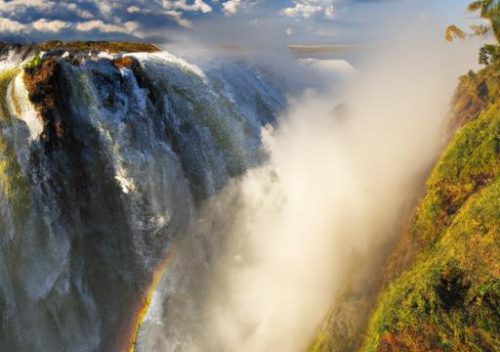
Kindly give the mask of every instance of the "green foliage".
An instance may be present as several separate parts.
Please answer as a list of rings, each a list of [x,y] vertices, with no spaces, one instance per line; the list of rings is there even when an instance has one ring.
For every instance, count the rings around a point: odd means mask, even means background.
[[[467,75],[462,76],[453,100],[449,121],[449,131],[457,131],[430,175],[427,193],[415,212],[406,232],[384,268],[384,281],[364,335],[360,351],[464,351],[500,351],[500,273],[498,265],[500,261],[500,130],[500,92],[498,44],[490,44],[481,49],[481,62],[488,66],[478,72],[469,71]],[[329,339],[336,334],[329,323],[317,336],[309,350],[314,352],[341,351],[342,338]],[[488,20],[498,40],[499,1],[478,1],[470,5],[470,10],[481,10],[482,17]],[[453,25],[446,34],[449,39],[468,35]],[[486,27],[481,25],[473,28],[476,35],[487,34]],[[353,342],[362,333],[357,333],[349,339]]]
[[[489,23],[489,27],[482,24],[478,25],[471,25],[472,33],[468,34],[470,36],[483,36],[492,31],[496,40],[496,44],[487,44],[481,48],[479,56],[479,63],[486,65],[495,65],[499,64],[500,43],[500,0],[477,0],[479,1],[474,1],[468,5],[468,10],[471,12],[479,12],[481,18],[487,20]],[[451,41],[456,38],[464,39],[467,35],[467,34],[455,25],[451,25],[446,28],[445,35],[446,40]]]
[[[428,192],[417,211],[410,228],[415,241],[421,244],[421,249],[412,266],[382,292],[371,318],[362,351],[402,350],[409,351],[473,351],[500,350],[500,317],[498,308],[500,304],[500,280],[498,269],[500,258],[500,230],[498,222],[500,215],[500,109],[497,103],[493,103],[476,119],[466,124],[455,136],[434,169],[428,182]]]
[[[485,65],[489,65],[499,61],[500,59],[500,46],[498,45],[487,44],[480,48],[479,57],[479,63]]]
[[[453,187],[460,189],[471,187],[478,187],[494,175],[498,173],[498,154],[500,126],[500,105],[494,104],[479,116],[476,120],[472,121],[459,130],[454,138],[448,146],[432,173],[428,183],[430,189],[439,188],[444,184],[453,184]]]
[[[428,181],[428,190],[413,219],[409,231],[413,241],[419,244],[419,248],[432,246],[438,240],[457,212],[470,196],[489,183],[499,174],[499,157],[500,113],[498,105],[494,104],[477,119],[470,122],[458,131],[434,169]]]
[[[447,41],[451,41],[456,38],[459,39],[464,39],[466,36],[463,30],[462,30],[458,27],[455,25],[451,25],[447,27],[445,33],[445,37]]]
[[[426,251],[410,270],[405,273],[382,294],[371,318],[366,341],[361,351],[377,351],[384,347],[389,346],[397,350],[426,351],[437,349],[448,351],[474,351],[499,350],[500,342],[497,338],[500,326],[498,311],[500,300],[500,282],[496,266],[500,259],[500,234],[497,221],[500,217],[500,177],[493,183],[470,198],[453,220],[444,235],[434,247]]]
[[[468,6],[468,11],[475,12],[479,11],[480,15],[483,19],[489,20],[495,36],[498,42],[500,39],[500,29],[499,25],[500,19],[500,1],[496,0],[480,0],[472,2]]]
[[[34,57],[25,65],[25,69],[30,70],[34,70],[42,65],[42,60],[39,53],[36,53]]]
[[[324,352],[326,351],[327,341],[327,337],[324,332],[320,332],[317,336],[311,347],[309,348],[308,352]]]
[[[411,252],[412,264],[381,293],[371,317],[362,351],[475,351],[500,350],[500,313],[500,275],[498,269],[500,258],[500,230],[498,222],[500,218],[500,107],[498,99],[500,87],[497,70],[493,64],[477,73],[472,72],[462,77],[453,102],[454,125],[458,130],[433,170],[427,183],[428,189],[410,224],[408,232],[409,243],[396,254],[403,257],[405,249]],[[466,114],[466,118],[455,117]]]

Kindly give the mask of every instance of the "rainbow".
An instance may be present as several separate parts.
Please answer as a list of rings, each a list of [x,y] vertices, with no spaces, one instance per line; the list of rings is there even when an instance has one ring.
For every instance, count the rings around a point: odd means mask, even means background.
[[[153,295],[160,282],[171,263],[176,253],[178,248],[177,244],[174,244],[162,261],[160,261],[153,273],[150,285],[140,300],[138,305],[135,310],[134,317],[131,325],[129,331],[125,334],[124,345],[119,351],[128,352],[135,352],[137,342],[138,334],[145,317],[149,310]]]

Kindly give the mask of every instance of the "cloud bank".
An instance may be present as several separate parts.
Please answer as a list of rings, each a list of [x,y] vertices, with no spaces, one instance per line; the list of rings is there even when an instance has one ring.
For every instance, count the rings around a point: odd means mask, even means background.
[[[328,19],[334,19],[334,0],[295,0],[291,6],[285,8],[282,12],[285,16],[292,17],[300,17],[309,18],[312,16],[319,14],[323,14],[324,17]]]
[[[274,22],[274,26],[265,25],[266,32],[271,26],[274,33],[279,32],[287,36],[289,42],[331,42],[334,37],[336,42],[369,41],[379,34],[377,28],[382,26],[372,23],[372,18],[381,12],[389,13],[394,11],[393,7],[406,5],[410,16],[434,19],[428,13],[440,16],[444,25],[452,22],[460,24],[456,17],[464,12],[462,0],[447,4],[446,8],[437,5],[436,1],[422,0],[417,7],[416,2],[398,2],[387,0],[124,0],[120,1],[102,0],[0,0],[0,40],[28,42],[55,39],[72,40],[76,39],[99,40],[144,40],[161,44],[176,40],[178,35],[198,35],[211,23],[227,25],[227,31],[231,33],[231,25],[238,21],[237,26],[259,27],[264,23]],[[422,4],[427,4],[427,13],[421,13]]]

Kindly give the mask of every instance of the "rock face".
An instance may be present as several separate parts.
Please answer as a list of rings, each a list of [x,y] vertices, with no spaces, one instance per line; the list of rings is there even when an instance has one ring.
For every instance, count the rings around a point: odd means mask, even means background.
[[[63,138],[63,122],[60,118],[59,114],[55,111],[59,101],[58,92],[59,88],[57,82],[58,73],[59,68],[56,57],[52,57],[43,61],[40,66],[32,69],[26,69],[24,77],[24,82],[29,94],[30,101],[35,105],[40,118],[44,127],[43,139],[48,142],[57,138]]]
[[[136,324],[136,314],[143,304],[156,267],[170,252],[176,240],[194,219],[198,203],[223,187],[229,178],[260,162],[264,156],[260,146],[260,129],[263,124],[273,121],[275,113],[284,106],[284,98],[280,89],[262,78],[255,69],[244,63],[231,63],[232,71],[222,70],[219,65],[208,65],[203,70],[150,45],[119,43],[66,43],[55,42],[34,46],[3,46],[0,55],[7,69],[0,74],[0,315],[3,322],[0,326],[0,349],[8,351],[122,351],[128,349]],[[268,113],[264,117],[251,99],[243,100],[232,91],[242,92],[244,98],[258,96]],[[240,75],[238,80],[228,79],[226,75]]]
[[[486,109],[488,105],[493,104],[499,95],[498,72],[493,66],[475,73],[471,71],[466,75],[462,76],[454,96],[450,113],[448,128],[450,132],[454,132],[458,128],[470,121],[476,119],[482,111]]]
[[[498,67],[490,66],[477,73],[471,73],[461,78],[453,101],[447,128],[452,138],[428,179],[426,192],[385,265],[380,282],[372,284],[373,290],[356,295],[354,289],[346,287],[346,295],[357,299],[340,300],[312,343],[310,351],[480,351],[495,351],[500,349],[500,316],[498,310],[500,303],[500,273],[497,266],[500,261],[500,234],[498,223],[500,216],[500,151],[498,140],[500,133],[500,112]],[[343,319],[343,315],[353,301],[362,313],[360,319]]]

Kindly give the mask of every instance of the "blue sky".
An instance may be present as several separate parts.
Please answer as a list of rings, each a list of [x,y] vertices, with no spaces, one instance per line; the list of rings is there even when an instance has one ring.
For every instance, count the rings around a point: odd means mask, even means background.
[[[384,32],[380,28],[389,21],[425,21],[443,27],[450,23],[464,24],[471,15],[464,11],[469,0],[193,0],[74,0],[0,0],[0,40],[19,41],[37,41],[49,39],[140,39],[158,42],[168,42],[180,35],[202,36],[207,29],[217,26],[222,41],[230,41],[232,32],[240,34],[260,28],[266,31],[271,36],[280,36],[287,43],[362,42],[383,40]],[[236,40],[242,41],[242,34]]]

